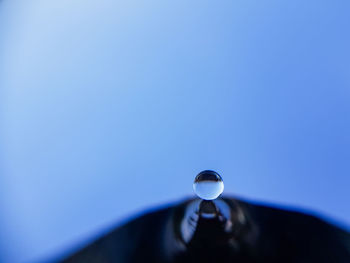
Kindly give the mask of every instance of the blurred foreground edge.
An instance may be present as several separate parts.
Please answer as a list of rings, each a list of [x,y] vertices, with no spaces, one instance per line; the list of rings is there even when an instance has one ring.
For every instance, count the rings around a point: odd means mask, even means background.
[[[198,226],[193,226],[193,222],[189,222],[195,229],[190,241],[185,242],[181,231],[186,209],[193,200],[189,200],[170,207],[146,214],[130,221],[103,236],[84,248],[60,262],[67,263],[103,263],[118,262],[122,263],[141,262],[167,262],[171,263],[184,262],[200,262],[265,263],[350,263],[350,234],[338,227],[328,223],[312,215],[255,204],[231,198],[225,198],[221,199],[228,204],[233,212],[233,217],[231,226],[232,230],[229,234],[222,234],[213,227],[216,223],[211,219],[205,219],[197,221]],[[235,216],[236,211],[240,211],[245,217],[244,222],[239,221]]]

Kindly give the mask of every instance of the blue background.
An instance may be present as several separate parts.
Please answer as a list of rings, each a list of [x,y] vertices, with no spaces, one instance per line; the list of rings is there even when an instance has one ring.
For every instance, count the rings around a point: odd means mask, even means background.
[[[348,228],[350,224],[349,194],[350,178],[350,2],[309,0],[281,1],[242,0],[238,1],[137,1],[87,0],[35,1],[5,0],[0,3],[0,126],[0,262],[32,262],[62,254],[108,228],[145,209],[192,196],[192,181],[198,172],[205,169],[214,169],[224,177],[225,192],[247,198],[310,209],[341,223]]]

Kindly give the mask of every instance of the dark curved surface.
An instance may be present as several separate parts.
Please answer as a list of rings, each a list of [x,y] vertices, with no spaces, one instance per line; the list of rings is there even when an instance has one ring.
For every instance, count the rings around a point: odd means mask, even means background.
[[[179,238],[179,227],[187,202],[141,216],[112,231],[61,262],[68,263],[82,262],[87,263],[100,262],[104,263],[115,262],[125,263],[134,262],[201,262],[268,263],[317,263],[350,263],[350,234],[338,227],[328,223],[316,217],[302,213],[253,204],[231,198],[223,199],[233,207],[239,206],[248,220],[243,226],[238,224],[234,227],[235,231],[231,236],[220,234],[219,226],[207,220],[199,222],[200,226],[196,231],[191,241],[182,250],[177,248],[174,240]]]

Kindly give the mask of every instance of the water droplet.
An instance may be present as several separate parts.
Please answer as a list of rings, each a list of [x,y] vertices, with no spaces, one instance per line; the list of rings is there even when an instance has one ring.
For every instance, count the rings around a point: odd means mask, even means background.
[[[195,193],[201,198],[205,200],[213,200],[215,199],[223,192],[224,188],[223,180],[219,174],[213,171],[208,170],[204,170],[206,171],[203,171],[197,175],[194,181],[193,188]]]

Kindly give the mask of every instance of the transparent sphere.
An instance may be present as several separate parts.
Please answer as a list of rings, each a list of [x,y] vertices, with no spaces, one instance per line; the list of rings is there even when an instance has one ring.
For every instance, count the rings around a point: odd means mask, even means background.
[[[193,185],[194,192],[196,193],[199,198],[206,200],[213,200],[215,199],[223,192],[224,188],[223,180],[219,174],[213,171],[207,170],[205,170],[198,174],[195,178]]]

